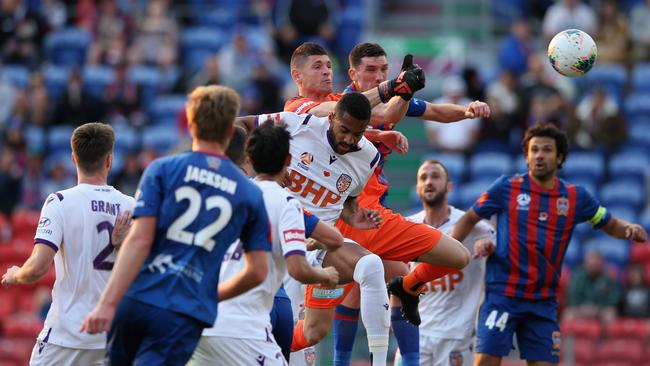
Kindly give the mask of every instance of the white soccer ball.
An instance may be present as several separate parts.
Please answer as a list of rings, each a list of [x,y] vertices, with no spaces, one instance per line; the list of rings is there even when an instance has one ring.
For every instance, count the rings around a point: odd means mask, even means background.
[[[548,57],[554,69],[561,74],[570,77],[576,77],[584,75],[591,69],[595,62],[597,57],[597,47],[593,39],[586,33],[577,29],[570,29],[559,32],[550,42],[548,48]]]

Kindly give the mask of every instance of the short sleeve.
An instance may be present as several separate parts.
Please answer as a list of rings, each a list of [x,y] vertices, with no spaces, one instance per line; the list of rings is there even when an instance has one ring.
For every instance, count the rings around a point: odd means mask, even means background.
[[[305,240],[305,228],[303,211],[299,202],[295,199],[290,199],[281,211],[281,215],[278,221],[278,233],[283,255],[286,257],[296,254],[304,255],[306,251]]]
[[[38,225],[34,239],[34,243],[46,245],[52,248],[53,250],[58,251],[63,239],[63,217],[61,205],[61,200],[65,198],[59,193],[55,193],[49,195],[45,201],[43,207],[42,207]]]
[[[576,217],[576,222],[581,222],[588,221],[595,229],[599,229],[606,225],[612,218],[611,213],[589,192],[585,188],[580,186],[576,186],[578,202],[576,206],[578,211]]]
[[[357,197],[362,192],[378,165],[381,157],[381,154],[373,147],[376,153],[373,159],[369,163],[369,169],[365,177],[361,177],[362,184],[359,184],[354,190],[350,192],[349,197]],[[365,141],[369,144],[372,144],[368,141]]]
[[[134,218],[145,216],[158,216],[160,211],[160,207],[162,203],[163,195],[163,187],[162,183],[163,175],[162,168],[163,166],[160,160],[154,162],[146,168],[141,178],[135,197],[136,202],[133,214]]]
[[[505,176],[501,176],[484,192],[481,195],[471,208],[481,217],[488,220],[492,215],[499,213],[501,210],[500,197],[502,197],[503,191],[508,183],[508,178]]]
[[[307,238],[311,237],[311,236],[317,225],[320,220],[318,217],[307,210],[303,208],[303,214],[305,229],[305,237]]]
[[[275,125],[282,125],[286,126],[287,130],[292,136],[295,135],[298,130],[301,126],[307,125],[309,121],[313,116],[309,114],[300,115],[296,113],[290,112],[278,112],[280,113],[266,114],[262,114],[257,116],[256,123],[256,127],[268,120],[272,120]]]
[[[249,195],[249,216],[243,229],[240,237],[244,251],[260,250],[271,251],[271,240],[270,223],[267,212],[261,192],[258,189],[256,194],[247,193]]]

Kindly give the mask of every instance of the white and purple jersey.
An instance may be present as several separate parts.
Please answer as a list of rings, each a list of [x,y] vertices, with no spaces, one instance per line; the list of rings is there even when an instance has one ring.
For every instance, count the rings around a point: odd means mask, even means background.
[[[241,295],[223,302],[219,303],[219,315],[213,327],[203,331],[203,336],[219,336],[246,339],[268,340],[271,336],[270,314],[273,303],[273,299],[278,290],[287,271],[285,258],[294,255],[305,255],[305,227],[302,207],[298,201],[290,195],[274,181],[255,181],[263,193],[264,201],[271,223],[272,243],[273,247],[270,258],[268,275],[263,283]],[[244,268],[244,264],[242,260],[242,246],[240,241],[232,244],[225,256],[221,271],[220,281],[225,281],[231,278]]]
[[[91,335],[79,332],[84,317],[95,307],[107,283],[115,258],[115,251],[110,237],[117,214],[134,208],[134,199],[120,192],[111,186],[80,184],[72,188],[49,195],[43,206],[35,238],[35,243],[49,246],[56,251],[54,258],[56,278],[52,292],[52,303],[47,315],[44,328],[38,338],[47,342],[64,347],[79,349],[104,349],[106,342],[106,334]]]
[[[151,251],[126,295],[134,300],[189,316],[211,326],[217,315],[217,290],[222,259],[230,244],[240,238],[243,251],[262,250],[271,250],[269,221],[260,189],[244,175],[238,167],[225,157],[195,151],[158,159],[147,168],[142,177],[136,197],[135,217],[157,217],[156,232]]]

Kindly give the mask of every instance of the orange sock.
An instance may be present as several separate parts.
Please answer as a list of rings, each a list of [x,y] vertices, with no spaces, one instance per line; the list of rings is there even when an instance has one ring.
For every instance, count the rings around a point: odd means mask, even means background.
[[[295,352],[308,347],[311,346],[307,341],[304,335],[303,326],[305,320],[299,320],[296,324],[294,329],[291,347],[291,352]]]
[[[436,266],[426,263],[420,263],[407,275],[403,277],[403,286],[405,291],[413,295],[416,295],[422,292],[423,288],[426,283],[435,279],[440,278],[454,271],[454,268],[442,266]]]

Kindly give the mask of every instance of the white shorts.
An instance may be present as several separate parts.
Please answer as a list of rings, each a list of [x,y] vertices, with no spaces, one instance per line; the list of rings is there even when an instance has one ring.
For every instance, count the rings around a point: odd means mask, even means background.
[[[270,366],[286,366],[287,363],[282,354],[280,347],[273,341],[267,341],[215,336],[202,336],[190,360],[186,366],[238,365],[245,366],[257,366],[261,365]]]
[[[32,351],[29,366],[73,366],[82,365],[99,366],[103,365],[106,353],[105,349],[82,349],[70,348],[56,345],[38,340]]]
[[[420,334],[420,366],[470,366],[473,364],[474,352],[474,337],[469,337],[465,339],[447,339],[424,335]]]

